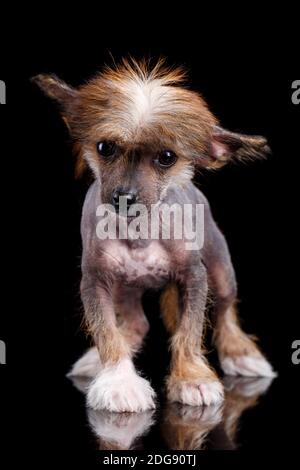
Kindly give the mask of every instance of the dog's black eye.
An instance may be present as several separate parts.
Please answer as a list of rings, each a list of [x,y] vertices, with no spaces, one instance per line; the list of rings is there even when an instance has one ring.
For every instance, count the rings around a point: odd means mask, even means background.
[[[104,157],[110,157],[114,155],[116,151],[116,145],[114,142],[110,141],[102,141],[97,143],[97,150],[100,155]]]
[[[173,165],[176,162],[177,158],[176,154],[173,151],[169,150],[166,150],[159,152],[157,157],[157,161],[161,167],[169,167]]]

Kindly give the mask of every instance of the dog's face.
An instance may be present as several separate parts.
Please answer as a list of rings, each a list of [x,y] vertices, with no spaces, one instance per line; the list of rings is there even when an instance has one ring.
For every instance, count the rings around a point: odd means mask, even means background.
[[[102,201],[114,204],[117,210],[120,196],[125,197],[128,204],[139,203],[149,206],[158,202],[163,196],[166,190],[172,182],[183,184],[192,177],[193,172],[191,164],[184,154],[180,154],[179,149],[174,145],[166,144],[162,141],[131,144],[114,140],[102,140],[96,143],[95,149],[89,148],[88,155],[89,162],[101,179]]]
[[[167,188],[174,183],[183,185],[193,177],[195,168],[217,168],[233,158],[256,157],[267,151],[266,139],[259,137],[250,137],[232,133],[221,129],[203,99],[196,93],[180,86],[185,74],[181,69],[167,69],[160,63],[150,70],[145,63],[125,62],[116,69],[107,69],[89,82],[78,89],[70,87],[55,77],[40,75],[34,79],[48,95],[60,104],[63,117],[76,143],[80,164],[87,162],[96,177],[101,181],[102,202],[114,204],[118,209],[119,196],[125,197],[128,203],[156,204],[163,196]]]

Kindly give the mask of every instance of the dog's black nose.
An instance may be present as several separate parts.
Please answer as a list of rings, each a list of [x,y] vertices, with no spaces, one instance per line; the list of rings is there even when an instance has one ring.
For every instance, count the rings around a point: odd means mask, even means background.
[[[116,189],[113,193],[112,199],[113,201],[113,206],[114,204],[115,208],[119,208],[119,198],[122,197],[126,201],[127,205],[128,206],[133,205],[136,201],[136,192],[132,191],[125,190],[121,189]]]

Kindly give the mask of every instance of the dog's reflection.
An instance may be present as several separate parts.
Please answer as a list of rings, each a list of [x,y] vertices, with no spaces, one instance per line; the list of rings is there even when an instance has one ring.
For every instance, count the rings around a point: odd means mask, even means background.
[[[226,397],[223,416],[223,422],[224,434],[233,448],[236,448],[237,444],[236,441],[238,428],[241,416],[246,410],[256,406],[258,404],[259,398],[267,392],[274,378],[265,377],[261,378],[241,377],[233,377],[225,376],[223,381],[225,389],[225,397]]]
[[[161,424],[162,434],[168,448],[175,450],[198,450],[202,448],[207,436],[222,420],[222,407],[216,407],[212,406],[204,407],[197,407],[178,404],[180,403],[168,403],[165,409]]]
[[[169,449],[180,450],[225,449],[235,449],[237,445],[237,432],[240,419],[245,410],[255,406],[258,402],[259,397],[267,391],[271,384],[273,378],[258,378],[232,377],[226,376],[224,380],[226,402],[220,407],[197,407],[172,403],[168,403],[162,411],[160,428],[163,440]],[[125,450],[141,448],[142,444],[141,438],[147,434],[155,421],[154,410],[142,413],[112,413],[104,410],[98,411],[88,409],[88,419],[92,430],[98,440],[98,449]],[[86,378],[73,378],[74,385],[81,391],[85,393],[89,382]]]
[[[88,412],[88,419],[94,433],[99,441],[99,450],[127,450],[139,448],[139,439],[148,432],[148,431],[154,423],[154,411],[152,410],[140,413],[113,413],[105,410],[97,411],[89,409]]]
[[[271,378],[259,378],[231,377],[228,376],[224,378],[225,394],[225,401],[222,407],[217,408],[213,407],[206,407],[202,408],[176,404],[170,404],[166,407],[162,423],[162,432],[169,448],[176,450],[193,450],[210,449],[229,450],[237,448],[236,442],[238,425],[241,417],[245,410],[254,406],[258,403],[258,398],[267,391],[273,379]]]

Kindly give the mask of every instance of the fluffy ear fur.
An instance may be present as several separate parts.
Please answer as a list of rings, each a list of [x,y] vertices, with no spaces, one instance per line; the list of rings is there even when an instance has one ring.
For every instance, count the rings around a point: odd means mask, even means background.
[[[220,127],[215,126],[211,137],[210,151],[211,163],[207,167],[214,168],[218,168],[224,165],[230,161],[238,160],[242,161],[252,159],[263,158],[266,154],[270,153],[270,149],[265,138],[260,136],[252,136],[230,132]]]
[[[71,133],[70,121],[72,113],[72,108],[80,103],[80,96],[79,91],[66,83],[53,74],[50,75],[46,74],[40,74],[32,78],[31,77],[31,82],[39,86],[40,89],[49,97],[58,104],[63,120]],[[81,156],[81,148],[78,143],[74,142],[73,152],[76,159],[75,176],[80,177],[86,169],[86,162]]]
[[[56,75],[52,74],[51,75],[45,74],[40,74],[32,78],[31,77],[31,82],[37,84],[42,91],[49,97],[57,103],[61,111],[62,116],[63,120],[70,131],[69,118],[69,110],[79,98],[79,93],[77,90],[58,78]]]
[[[39,74],[31,79],[32,82],[38,85],[43,92],[52,99],[54,100],[63,108],[73,99],[77,97],[78,93],[76,89],[68,85],[68,84],[61,80],[55,75]]]

